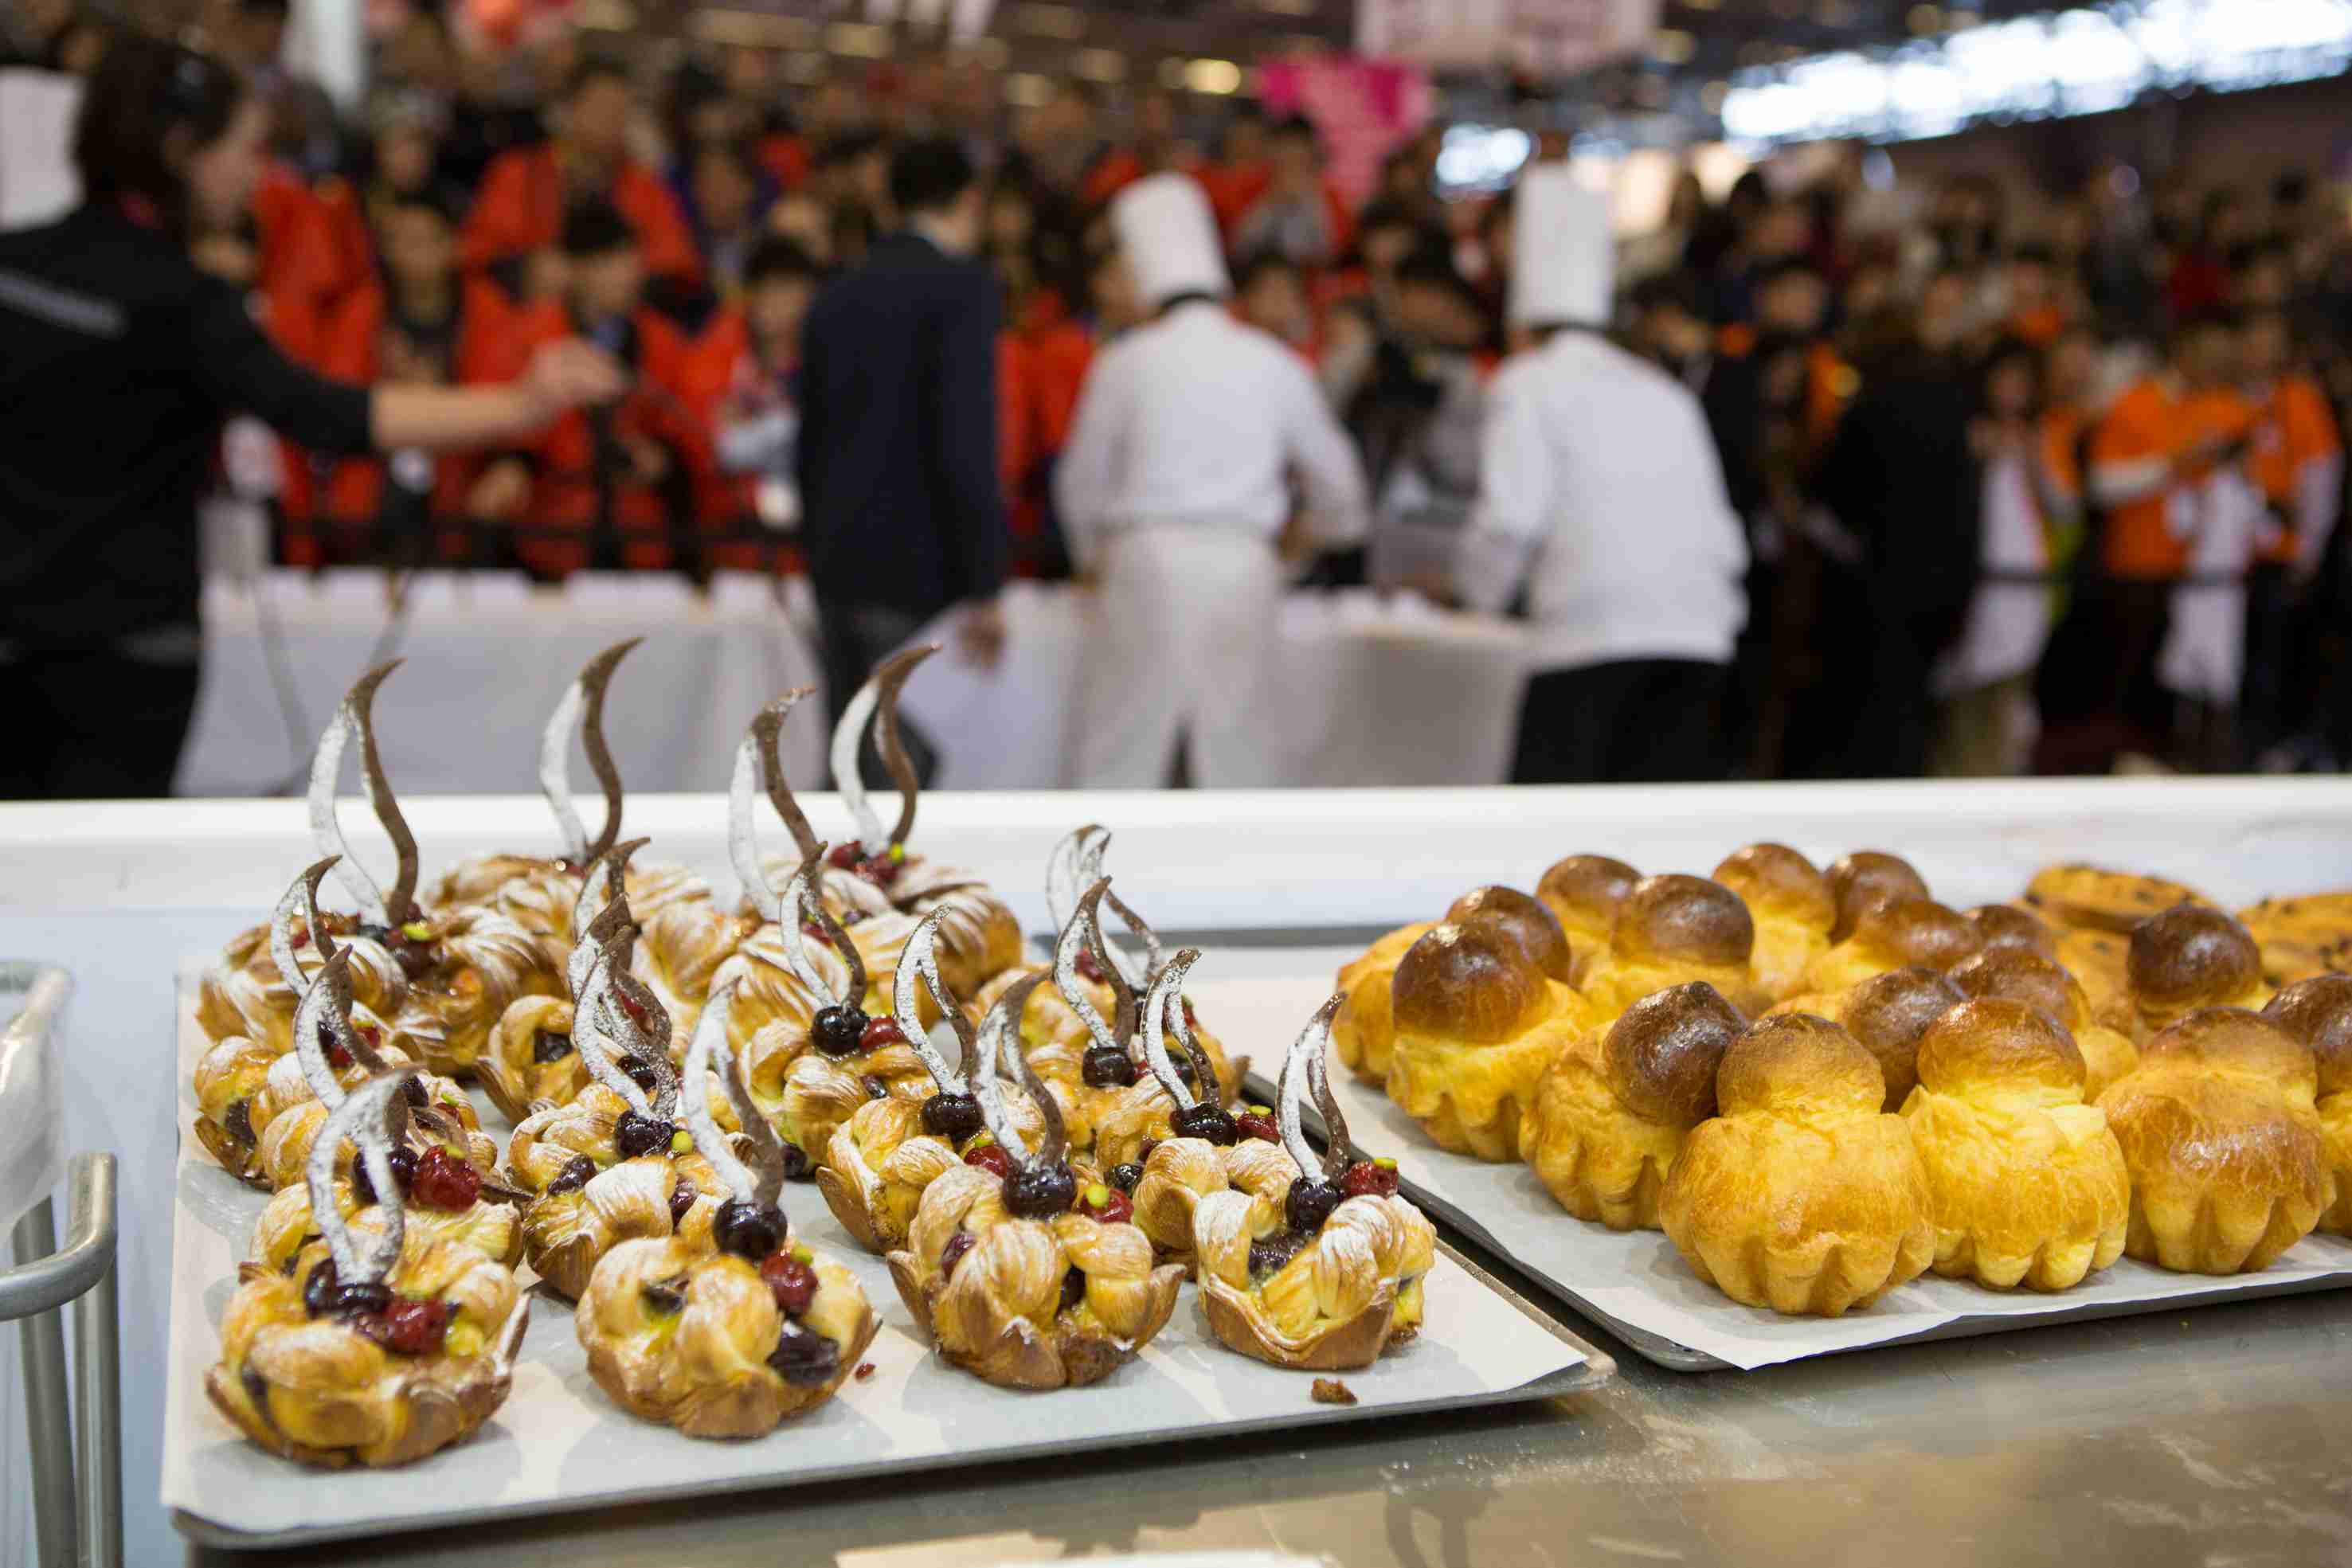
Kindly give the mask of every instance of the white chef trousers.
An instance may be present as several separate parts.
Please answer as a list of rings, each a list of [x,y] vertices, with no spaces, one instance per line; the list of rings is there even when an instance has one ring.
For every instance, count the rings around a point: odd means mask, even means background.
[[[1272,541],[1251,530],[1197,525],[1142,526],[1114,535],[1097,547],[1098,581],[1087,605],[1066,772],[1077,788],[1160,788],[1168,783],[1179,740],[1188,741],[1192,779],[1202,787],[1242,787],[1266,782],[1268,742],[1253,735],[1252,716],[1271,679],[1284,576]]]

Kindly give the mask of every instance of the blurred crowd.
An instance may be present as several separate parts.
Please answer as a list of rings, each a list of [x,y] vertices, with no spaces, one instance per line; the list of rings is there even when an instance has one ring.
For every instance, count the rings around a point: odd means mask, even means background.
[[[584,568],[790,567],[801,329],[818,293],[902,224],[891,203],[891,152],[912,136],[953,138],[986,180],[981,252],[1000,286],[994,420],[1012,573],[1067,575],[1052,480],[1097,351],[1150,317],[1105,214],[1122,188],[1169,170],[1199,181],[1228,255],[1231,312],[1301,356],[1353,444],[1374,517],[1366,545],[1317,561],[1313,580],[1450,592],[1444,551],[1477,507],[1486,389],[1507,354],[1513,192],[1440,198],[1437,125],[1397,145],[1360,200],[1340,194],[1314,128],[1252,105],[1139,90],[1113,104],[1075,79],[1013,110],[982,67],[941,57],[788,87],[773,52],[737,46],[693,57],[658,80],[560,30],[506,57],[472,53],[433,9],[417,7],[377,47],[365,112],[352,120],[281,67],[288,0],[214,0],[204,44],[263,81],[273,107],[273,164],[247,223],[196,238],[201,264],[249,287],[270,335],[291,355],[345,381],[488,382],[520,376],[537,347],[576,332],[609,349],[635,371],[635,392],[507,452],[327,461],[287,446],[245,480],[270,491],[278,559],[298,565],[400,559],[517,565],[545,578]],[[1613,339],[1683,383],[1700,403],[1748,548],[1747,610],[1721,724],[1735,772],[1765,779],[2104,771],[2134,758],[2177,768],[2332,768],[2352,751],[2340,430],[2351,383],[2352,249],[2341,199],[2297,176],[2263,187],[2139,189],[2129,170],[2104,170],[2074,192],[2027,193],[1969,177],[1890,202],[1858,152],[1797,183],[1752,169],[1717,201],[1685,175],[1659,227],[1619,244]],[[32,0],[31,52],[53,69],[86,70],[107,29],[64,0]],[[1623,496],[1622,528],[1639,533],[1644,497]]]

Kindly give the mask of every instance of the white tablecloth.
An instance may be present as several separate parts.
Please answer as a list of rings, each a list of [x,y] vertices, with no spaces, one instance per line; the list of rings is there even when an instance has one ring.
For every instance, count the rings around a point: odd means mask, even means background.
[[[538,736],[566,686],[598,651],[633,634],[646,639],[615,674],[606,707],[606,731],[625,784],[635,793],[724,790],[737,742],[758,709],[788,688],[821,680],[809,643],[793,625],[809,613],[804,584],[790,582],[786,611],[763,578],[721,576],[708,597],[694,594],[681,580],[659,575],[582,576],[559,593],[503,574],[422,574],[391,654],[406,662],[378,691],[373,716],[387,773],[402,795],[528,792],[535,789]],[[180,795],[253,796],[301,788],[311,746],[342,695],[383,645],[387,615],[382,573],[268,574],[254,591],[215,583],[205,592],[204,673],[194,728],[177,776]],[[824,727],[822,695],[796,709],[784,732],[787,777],[812,787],[821,782]],[[270,671],[264,597],[282,638],[294,711],[289,719]],[[575,747],[574,786],[592,798],[595,785]]]
[[[425,576],[392,651],[407,661],[377,694],[375,721],[388,774],[402,794],[512,793],[534,789],[537,735],[566,684],[596,651],[633,633],[647,638],[614,677],[606,728],[627,786],[638,793],[722,790],[741,729],[760,706],[790,686],[818,681],[806,585],[794,580],[780,610],[764,579],[722,579],[707,599],[662,576],[575,577],[565,591],[529,589],[519,578]],[[1383,600],[1365,592],[1293,595],[1283,607],[1281,653],[1254,690],[1236,693],[1264,746],[1255,786],[1477,785],[1504,779],[1523,681],[1520,636],[1509,623],[1439,612],[1412,599]],[[217,584],[205,596],[205,665],[195,723],[177,780],[181,795],[257,795],[299,788],[317,732],[383,642],[387,617],[381,573],[269,574],[256,591]],[[962,664],[952,643],[906,687],[906,713],[941,753],[937,789],[1049,789],[1066,783],[1065,733],[1076,690],[1085,591],[1016,582],[1006,591],[1007,651],[992,671]],[[787,775],[808,787],[823,779],[823,702],[797,710],[786,731]],[[256,594],[274,612],[295,701],[290,721],[270,671],[268,627]],[[593,789],[583,763],[575,764],[579,788]]]

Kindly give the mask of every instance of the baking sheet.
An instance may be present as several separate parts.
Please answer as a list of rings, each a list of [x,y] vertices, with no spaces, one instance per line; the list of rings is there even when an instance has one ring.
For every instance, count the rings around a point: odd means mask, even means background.
[[[1734,1302],[1694,1274],[1661,1231],[1617,1232],[1569,1217],[1527,1166],[1494,1164],[1439,1151],[1387,1096],[1334,1064],[1332,1088],[1356,1142],[1370,1154],[1394,1156],[1409,1193],[1435,1217],[1465,1231],[1562,1300],[1617,1330],[1644,1357],[1680,1371],[1723,1365],[1744,1369],[1923,1339],[2023,1329],[2056,1322],[2173,1310],[2263,1295],[2352,1286],[2352,1240],[2322,1235],[2307,1238],[2259,1274],[2221,1277],[2178,1274],[2125,1258],[2064,1293],[1997,1292],[1966,1282],[1925,1276],[1889,1293],[1872,1307],[1834,1319],[1791,1318]],[[1228,1047],[1269,1062],[1333,989],[1333,972],[1357,950],[1297,949],[1282,955],[1293,976],[1190,980],[1186,990]]]
[[[1277,1427],[1305,1427],[1554,1396],[1593,1385],[1613,1374],[1613,1363],[1444,1248],[1427,1282],[1428,1326],[1413,1342],[1369,1370],[1341,1375],[1360,1403],[1340,1407],[1311,1402],[1312,1375],[1274,1369],[1225,1350],[1210,1336],[1190,1287],[1169,1325],[1137,1361],[1093,1387],[1033,1396],[995,1388],[939,1362],[919,1337],[882,1262],[852,1244],[812,1186],[789,1186],[785,1197],[796,1233],[856,1272],[884,1325],[866,1355],[876,1370],[812,1414],[748,1443],[701,1442],[618,1411],[589,1378],[566,1302],[537,1291],[509,1400],[474,1438],[401,1470],[318,1472],[277,1459],[248,1443],[208,1404],[201,1381],[218,1355],[218,1326],[265,1197],[216,1167],[184,1127],[194,1113],[189,1077],[205,1042],[193,1022],[191,978],[184,974],[180,998],[180,1118],[162,1498],[185,1532],[214,1544],[288,1545],[495,1518],[771,1487]],[[504,1120],[483,1105],[484,1126],[504,1133]]]

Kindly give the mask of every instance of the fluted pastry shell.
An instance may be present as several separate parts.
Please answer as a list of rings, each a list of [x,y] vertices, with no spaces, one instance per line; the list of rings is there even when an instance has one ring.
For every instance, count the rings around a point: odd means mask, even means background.
[[[797,1326],[831,1341],[838,1356],[835,1371],[820,1385],[804,1386],[787,1382],[768,1364],[787,1322],[755,1264],[684,1238],[621,1240],[598,1263],[574,1313],[575,1331],[587,1354],[589,1373],[610,1397],[632,1414],[698,1437],[744,1438],[761,1436],[832,1397],[856,1369],[879,1323],[854,1275],[820,1254],[812,1260],[818,1289]],[[677,1312],[657,1312],[644,1289],[657,1281],[678,1291],[684,1301]]]
[[[2136,1071],[2107,1090],[2099,1102],[2122,1149],[2133,1182],[2126,1255],[2178,1271],[2215,1274],[2259,1271],[2310,1231],[2336,1202],[2336,1185],[2315,1103],[2316,1071],[2309,1050],[2257,1015],[2232,1009],[2215,1009],[2189,1015],[2150,1040]]]
[[[1731,854],[1710,875],[1739,896],[1754,920],[1755,936],[1749,967],[1755,986],[1764,998],[1776,1002],[1798,992],[1810,967],[1831,946],[1830,934],[1837,920],[1837,899],[1827,876],[1801,853],[1788,846],[1767,842],[1749,845]]]
[[[644,1155],[606,1166],[582,1186],[562,1193],[541,1192],[521,1213],[519,1232],[527,1259],[541,1279],[566,1299],[576,1301],[585,1290],[598,1262],[622,1241],[644,1239],[661,1240],[676,1236],[698,1251],[711,1248],[711,1221],[726,1194],[722,1179],[698,1153]],[[671,1214],[671,1197],[680,1179],[693,1183],[696,1194],[686,1214],[674,1224]]]
[[[1172,1313],[1184,1272],[1181,1266],[1154,1264],[1151,1241],[1132,1224],[1103,1224],[1073,1213],[1042,1220],[1010,1218],[1003,1209],[1001,1180],[968,1165],[944,1174],[925,1191],[905,1248],[887,1260],[904,1302],[945,1360],[1000,1386],[1042,1390],[1094,1384],[1121,1366],[1164,1327]],[[948,1241],[961,1230],[974,1238],[950,1275],[942,1276],[939,1264]],[[1084,1296],[1066,1312],[1058,1306],[1065,1275],[1074,1268],[1085,1276]]]
[[[412,1200],[404,1207],[404,1246],[415,1239],[467,1247],[511,1270],[523,1257],[523,1236],[519,1211],[511,1205],[482,1197],[464,1210],[436,1209]],[[313,1219],[307,1186],[296,1185],[274,1194],[257,1221],[248,1250],[249,1261],[278,1271],[288,1271],[304,1250],[323,1239]],[[381,1226],[380,1210],[359,1203],[349,1176],[338,1176],[333,1185],[339,1213],[361,1235],[373,1235]]]
[[[249,1185],[267,1186],[259,1151],[260,1134],[267,1127],[267,1114],[258,1125],[251,1120],[274,1062],[293,1058],[241,1036],[229,1036],[214,1043],[199,1060],[193,1077],[198,1112],[192,1127],[199,1142],[224,1169]]]
[[[306,1276],[327,1255],[324,1246],[312,1249],[289,1274],[246,1264],[223,1317],[221,1361],[207,1372],[205,1389],[214,1405],[253,1442],[282,1457],[321,1468],[388,1467],[412,1462],[470,1437],[504,1403],[530,1309],[509,1270],[469,1247],[420,1239],[409,1240],[387,1281],[397,1294],[446,1301],[456,1308],[442,1354],[415,1357],[388,1353],[341,1321],[310,1318],[301,1297]]]
[[[1263,1281],[1253,1281],[1249,1265],[1251,1244],[1281,1228],[1280,1213],[1250,1194],[1230,1190],[1202,1196],[1195,1210],[1193,1232],[1202,1306],[1213,1333],[1228,1348],[1275,1365],[1304,1370],[1342,1370],[1370,1365],[1385,1350],[1417,1333],[1423,1316],[1423,1279],[1434,1263],[1434,1228],[1414,1206],[1399,1197],[1360,1196],[1343,1200],[1302,1249]]]
[[[881,1256],[906,1244],[908,1230],[926,1187],[961,1161],[958,1151],[946,1141],[923,1132],[920,1103],[890,1097],[864,1104],[831,1134],[814,1176],[835,1219],[868,1251]]]
[[[1792,1315],[1834,1316],[1869,1304],[1928,1268],[1937,1252],[1926,1176],[1907,1123],[1882,1112],[1884,1082],[1871,1056],[1838,1025],[1801,1015],[1761,1020],[1726,1052],[1717,1081],[1721,1114],[1694,1129],[1668,1173],[1660,1205],[1660,1224],[1693,1271],[1738,1302]]]
[[[499,1020],[516,999],[527,996],[560,996],[563,989],[562,963],[537,938],[505,916],[482,908],[458,908],[425,917],[432,932],[433,967],[412,980],[392,1025],[409,1043],[417,1059],[436,1072],[454,1077],[471,1075]]]
[[[2124,1249],[2130,1207],[2130,1183],[2121,1147],[2099,1108],[2083,1103],[2083,1059],[2062,1027],[2026,1003],[1997,998],[1962,1003],[1930,1026],[1918,1050],[1919,1082],[1903,1108],[1927,1176],[1930,1216],[1937,1232],[1935,1272],[1996,1289],[2065,1290],[2114,1262]]]
[[[2265,1008],[2263,1016],[2315,1053],[2317,1113],[2334,1184],[2334,1200],[2315,1228],[2335,1234],[2352,1236],[2352,977],[2330,972],[2307,977],[2288,987]]]
[[[1189,1263],[1193,1254],[1193,1220],[1198,1203],[1209,1194],[1230,1191],[1244,1193],[1264,1207],[1273,1222],[1281,1219],[1289,1189],[1301,1174],[1295,1160],[1276,1143],[1245,1137],[1229,1146],[1218,1146],[1197,1138],[1175,1138],[1160,1143],[1141,1166],[1142,1174],[1131,1196],[1135,1225],[1150,1238],[1159,1257]]]
[[[1390,1068],[1395,1035],[1391,985],[1396,967],[1413,943],[1433,927],[1430,922],[1403,926],[1378,939],[1366,953],[1339,969],[1336,984],[1348,997],[1332,1023],[1333,1052],[1341,1065],[1367,1082],[1383,1086]]]
[[[1415,1120],[1441,1148],[1498,1162],[1518,1158],[1521,1123],[1545,1065],[1576,1033],[1597,1025],[1593,1009],[1580,994],[1542,975],[1516,946],[1475,924],[1438,925],[1419,939],[1400,964],[1393,988],[1396,1036],[1386,1088],[1390,1098]]]
[[[266,924],[245,931],[228,944],[218,964],[200,977],[196,1020],[210,1040],[247,1037],[278,1055],[292,1051],[291,1029],[299,997],[279,974],[269,952],[269,926]],[[358,923],[348,915],[327,918],[339,947],[349,949],[354,1022],[369,1017],[380,1022],[396,1017],[409,989],[408,978],[389,949],[378,942],[355,936]],[[309,939],[307,917],[295,916],[290,926],[298,945],[296,961],[310,977],[325,963]]]

